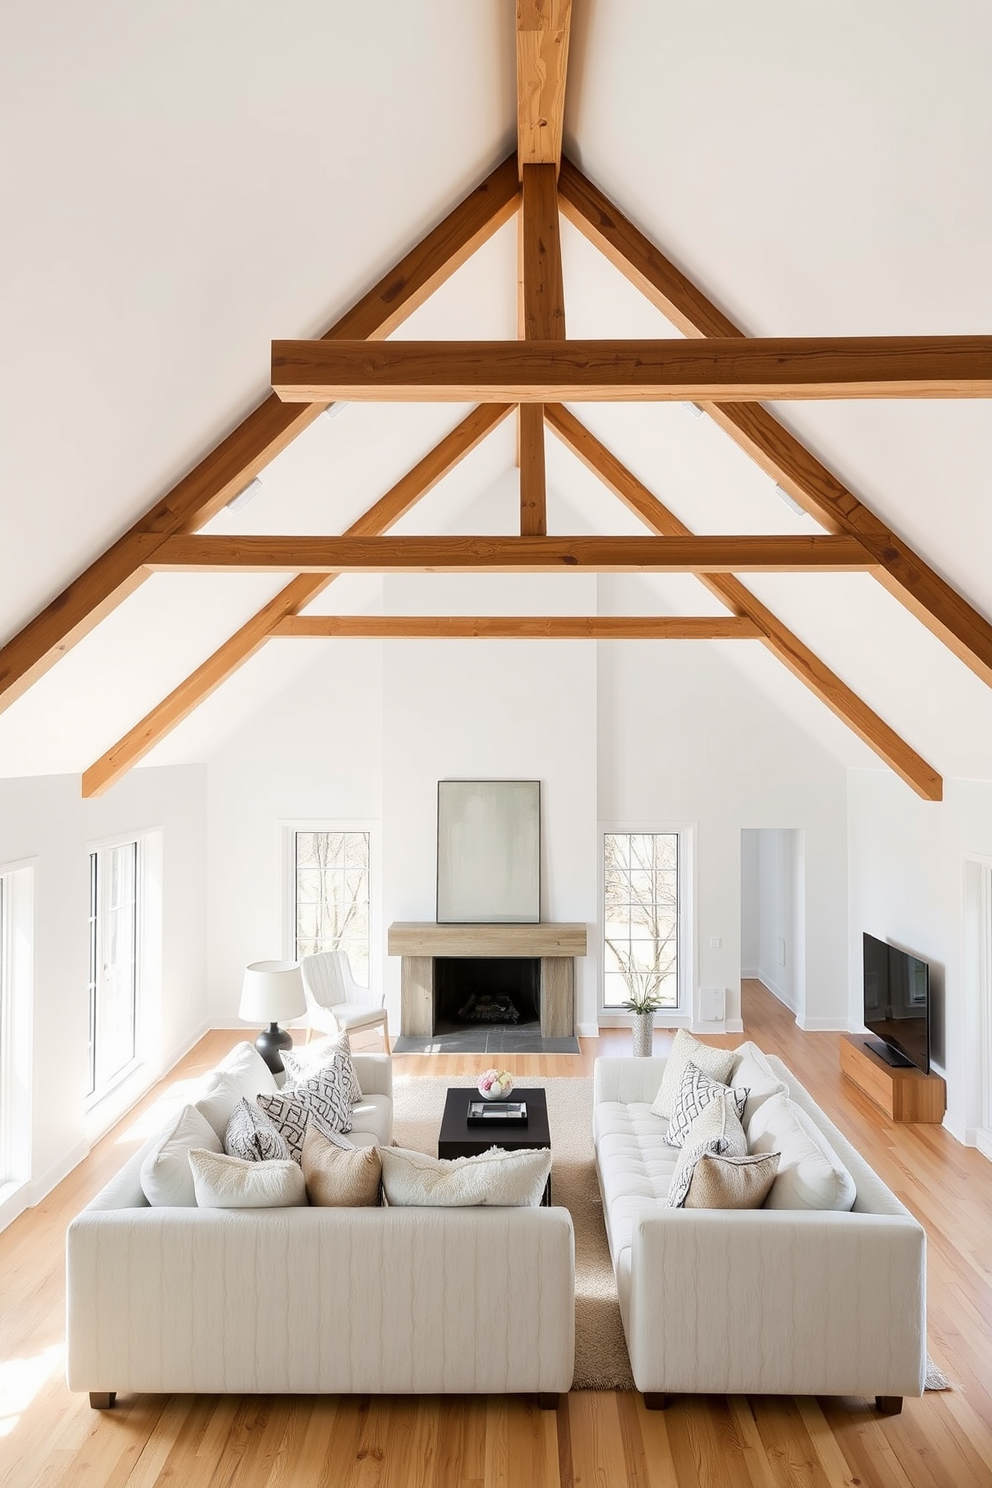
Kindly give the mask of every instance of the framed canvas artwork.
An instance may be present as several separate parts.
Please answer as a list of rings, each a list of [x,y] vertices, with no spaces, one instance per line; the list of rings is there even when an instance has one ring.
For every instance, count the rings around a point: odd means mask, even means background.
[[[538,923],[540,919],[540,781],[456,781],[438,782],[437,923]]]

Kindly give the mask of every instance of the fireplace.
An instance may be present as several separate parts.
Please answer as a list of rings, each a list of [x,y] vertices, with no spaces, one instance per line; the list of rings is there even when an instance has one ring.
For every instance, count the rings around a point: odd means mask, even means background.
[[[541,961],[534,957],[436,957],[433,962],[434,982],[434,1034],[453,1032],[465,1027],[481,1025],[540,1029]]]
[[[429,1038],[436,1032],[489,1024],[495,1026],[520,1027],[527,1021],[539,1026],[542,1038],[574,1036],[574,957],[586,955],[586,924],[451,924],[396,922],[388,928],[388,954],[401,956],[401,1035]],[[518,1013],[516,1022],[507,1010],[508,1005]],[[442,1027],[435,1023],[439,1011]]]

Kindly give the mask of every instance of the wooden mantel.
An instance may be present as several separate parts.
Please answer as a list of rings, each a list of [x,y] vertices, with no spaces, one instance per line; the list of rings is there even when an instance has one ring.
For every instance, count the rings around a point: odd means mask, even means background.
[[[393,922],[387,933],[388,954],[401,956],[401,1034],[416,1037],[430,1037],[434,1030],[434,958],[454,957],[463,958],[539,958],[541,963],[541,1031],[544,1038],[574,1034],[574,957],[587,954],[587,926],[583,923],[531,923],[441,924],[434,922]]]
[[[433,922],[394,922],[389,928],[387,938],[388,954],[404,956],[499,957],[542,957],[584,956],[587,951],[586,923],[526,923],[444,924]]]

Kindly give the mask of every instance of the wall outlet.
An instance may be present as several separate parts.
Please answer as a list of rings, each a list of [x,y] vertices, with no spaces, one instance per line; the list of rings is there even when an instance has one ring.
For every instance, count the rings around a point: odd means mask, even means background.
[[[712,936],[709,943],[711,949],[721,949],[723,944],[721,936]]]

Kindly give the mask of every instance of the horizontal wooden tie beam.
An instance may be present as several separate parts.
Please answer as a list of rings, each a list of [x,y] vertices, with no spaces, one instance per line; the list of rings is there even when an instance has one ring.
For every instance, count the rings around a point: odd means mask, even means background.
[[[758,625],[746,617],[728,615],[694,617],[538,616],[417,616],[293,615],[273,627],[272,637],[320,638],[429,639],[666,639],[762,639],[763,633]]]
[[[403,537],[179,536],[156,542],[147,564],[154,571],[292,571],[296,573],[347,572],[734,572],[865,571],[876,563],[856,539],[833,536],[745,536],[631,537]]]
[[[283,401],[459,401],[527,403],[582,401],[743,401],[857,398],[984,398],[992,396],[992,336],[663,340],[467,341],[273,341],[272,346],[272,386]]]

